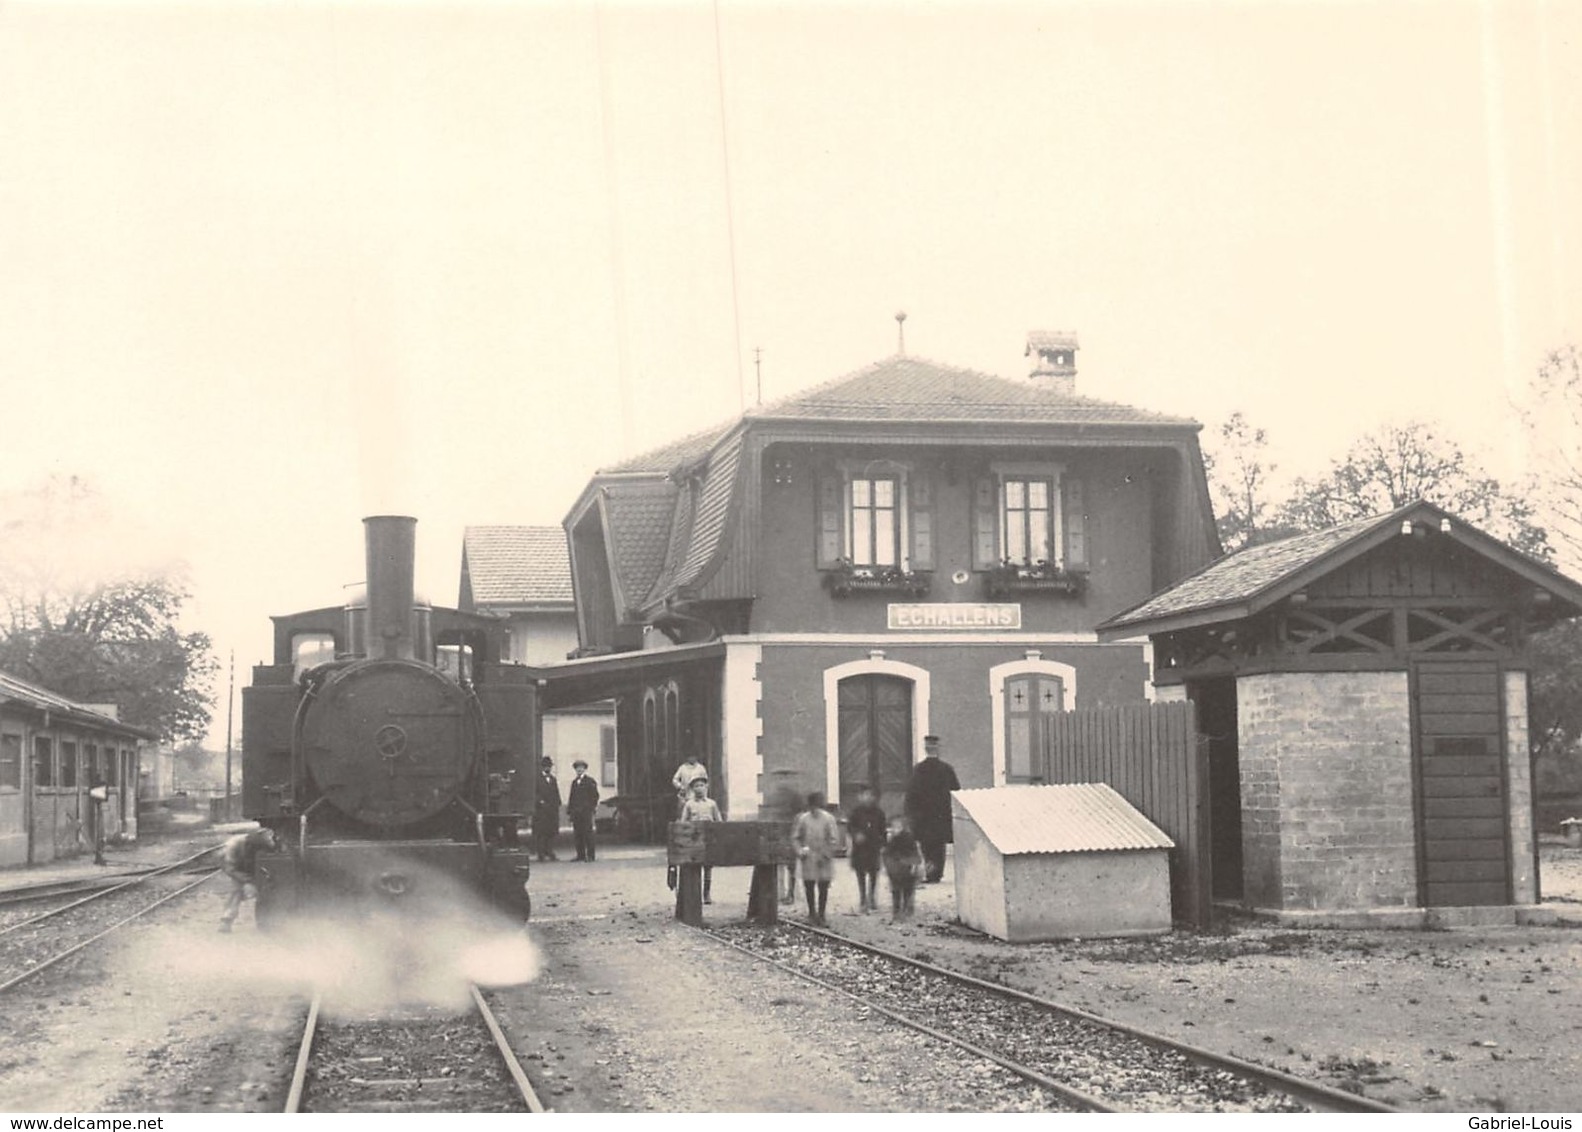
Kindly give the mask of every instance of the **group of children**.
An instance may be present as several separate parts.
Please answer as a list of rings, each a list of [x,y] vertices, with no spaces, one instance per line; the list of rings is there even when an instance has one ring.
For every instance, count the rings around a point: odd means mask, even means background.
[[[903,819],[893,830],[872,789],[864,786],[858,793],[858,802],[847,817],[847,833],[850,839],[849,857],[858,882],[861,912],[877,911],[877,879],[881,864],[889,880],[893,917],[897,920],[909,918],[913,911],[916,885],[925,865],[919,845]],[[828,890],[833,877],[834,859],[843,843],[837,820],[826,808],[823,794],[816,792],[808,796],[806,809],[794,820],[792,839],[800,862],[810,922],[825,924]]]
[[[849,857],[858,882],[861,912],[877,911],[877,879],[881,865],[889,881],[894,919],[902,921],[913,914],[916,887],[925,867],[922,850],[904,818],[892,828],[871,786],[859,789],[857,804],[847,816],[847,834],[850,840]],[[791,837],[799,861],[810,922],[825,924],[829,888],[834,876],[834,861],[844,843],[837,819],[826,807],[823,793],[808,794],[805,808],[795,818]],[[708,779],[700,764],[688,763],[678,769],[675,778],[679,801],[678,816],[681,821],[723,821],[717,802],[708,796]],[[704,903],[710,903],[711,868],[703,869]],[[795,899],[794,879],[788,878],[787,900]]]

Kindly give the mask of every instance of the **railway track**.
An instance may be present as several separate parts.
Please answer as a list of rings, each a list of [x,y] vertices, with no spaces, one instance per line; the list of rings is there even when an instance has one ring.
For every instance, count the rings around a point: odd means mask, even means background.
[[[310,1004],[284,1112],[544,1112],[543,1106],[481,991],[469,986],[473,1010],[464,1016],[431,1008],[413,1010],[402,1017],[330,1022],[323,1017],[320,994]]]
[[[768,929],[751,925],[709,928],[704,932],[721,943],[858,1002],[896,1022],[999,1065],[1053,1100],[1051,1107],[1101,1112],[1234,1111],[1269,1112],[1390,1112],[1396,1110],[1369,1099],[1095,1016],[1090,1013],[925,963],[824,930],[787,922]]]
[[[206,868],[196,880],[184,883],[178,873],[214,851],[212,847],[181,860],[87,895],[45,912],[0,927],[0,993],[4,993],[51,968],[148,913],[207,881],[215,870]],[[155,899],[147,900],[149,893],[138,888],[151,883],[161,890]],[[119,915],[108,927],[102,926],[104,919]],[[57,896],[70,896],[76,894],[61,892]]]

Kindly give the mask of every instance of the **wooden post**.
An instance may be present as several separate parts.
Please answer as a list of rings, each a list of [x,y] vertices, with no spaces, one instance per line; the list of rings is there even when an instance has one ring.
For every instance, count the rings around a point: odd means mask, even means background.
[[[747,918],[755,923],[770,925],[778,922],[779,895],[778,888],[778,867],[773,864],[754,864],[750,885]]]
[[[691,926],[702,926],[703,921],[702,908],[702,865],[683,864],[679,866],[675,915],[677,919]]]

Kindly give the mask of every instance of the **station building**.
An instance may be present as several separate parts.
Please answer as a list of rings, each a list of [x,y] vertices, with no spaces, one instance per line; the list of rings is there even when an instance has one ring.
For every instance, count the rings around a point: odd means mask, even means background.
[[[716,796],[732,818],[753,818],[783,789],[824,791],[837,805],[871,782],[894,812],[926,733],[942,736],[945,756],[967,788],[1037,781],[1036,752],[1047,716],[1080,707],[1144,702],[1153,694],[1147,639],[1100,643],[1095,626],[1199,569],[1220,554],[1195,422],[1095,398],[1078,389],[1075,335],[1035,332],[1026,343],[1032,373],[1014,380],[900,354],[596,473],[565,518],[580,647],[576,659],[545,670],[544,706],[615,698],[622,795],[663,799],[675,767],[689,754],[708,760]]]
[[[136,836],[140,746],[153,739],[152,733],[117,720],[113,706],[82,704],[8,674],[0,673],[0,867],[40,864],[93,851],[98,832],[93,827],[97,807],[107,838]],[[96,806],[88,791],[101,784],[106,788],[107,799]]]

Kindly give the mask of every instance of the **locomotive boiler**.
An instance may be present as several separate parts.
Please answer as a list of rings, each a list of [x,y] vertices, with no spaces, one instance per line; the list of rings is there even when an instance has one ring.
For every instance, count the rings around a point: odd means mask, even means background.
[[[528,850],[517,843],[517,826],[532,809],[537,750],[536,687],[527,669],[501,663],[502,628],[490,618],[427,605],[414,590],[415,520],[401,515],[365,518],[367,585],[342,605],[274,617],[274,663],[255,666],[252,684],[243,690],[243,802],[245,815],[276,832],[281,848],[259,860],[259,923],[305,912],[349,913],[403,907],[433,911],[464,888],[524,920],[530,911]]]

